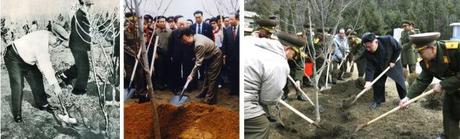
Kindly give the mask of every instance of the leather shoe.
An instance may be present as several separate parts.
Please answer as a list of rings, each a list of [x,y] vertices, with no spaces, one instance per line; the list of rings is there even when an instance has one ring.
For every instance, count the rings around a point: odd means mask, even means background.
[[[57,110],[57,108],[48,104],[46,104],[37,108],[40,110],[45,111],[46,111],[50,113],[53,113],[54,110]]]

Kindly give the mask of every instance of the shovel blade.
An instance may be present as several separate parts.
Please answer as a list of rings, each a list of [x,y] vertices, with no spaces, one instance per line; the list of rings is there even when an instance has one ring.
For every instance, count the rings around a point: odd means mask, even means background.
[[[75,118],[69,117],[69,115],[64,115],[58,114],[57,116],[59,120],[68,124],[76,124],[77,122]]]
[[[366,126],[368,125],[366,124],[361,124],[363,125],[359,125],[355,130],[354,133],[358,132],[360,130]]]
[[[179,106],[183,104],[187,101],[188,97],[188,96],[181,95],[177,95],[173,97],[170,101],[170,103],[174,105]]]

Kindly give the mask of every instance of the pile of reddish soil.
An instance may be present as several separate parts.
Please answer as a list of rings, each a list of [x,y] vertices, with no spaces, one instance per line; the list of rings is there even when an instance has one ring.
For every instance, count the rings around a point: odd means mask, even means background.
[[[162,138],[188,139],[191,138],[216,139],[234,139],[239,137],[239,117],[238,113],[223,107],[194,103],[190,103],[180,107],[168,104],[160,104],[157,108],[159,116],[160,128]],[[132,103],[130,104],[125,104],[125,108],[124,125],[125,129],[124,133],[124,137],[128,139],[135,138],[135,139],[144,138],[153,138],[153,122],[152,103],[146,103],[140,104],[136,103]]]

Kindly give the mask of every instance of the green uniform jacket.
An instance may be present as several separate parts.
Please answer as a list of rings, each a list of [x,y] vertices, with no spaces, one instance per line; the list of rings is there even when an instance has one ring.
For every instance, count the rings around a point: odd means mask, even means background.
[[[440,84],[444,90],[446,90],[447,96],[453,93],[460,88],[460,55],[459,42],[454,42],[458,44],[450,45],[452,47],[448,49],[446,47],[446,41],[436,41],[437,49],[437,54],[436,59],[430,61],[426,61],[422,60],[419,65],[422,67],[422,71],[416,80],[414,84],[410,87],[408,93],[406,97],[413,98],[421,94],[428,86],[432,82],[433,76],[441,80]]]
[[[412,44],[409,39],[409,35],[412,35],[417,33],[414,31],[403,31],[401,34],[401,38],[400,40],[402,48],[401,55],[401,61],[403,66],[407,65],[407,64],[411,65],[415,65],[417,61],[416,58],[415,50],[413,45]]]
[[[361,44],[361,39],[356,37],[353,41],[350,41],[350,53],[354,56],[352,57],[356,57],[354,58],[358,60],[360,59],[364,59],[363,55],[365,51],[365,49]]]

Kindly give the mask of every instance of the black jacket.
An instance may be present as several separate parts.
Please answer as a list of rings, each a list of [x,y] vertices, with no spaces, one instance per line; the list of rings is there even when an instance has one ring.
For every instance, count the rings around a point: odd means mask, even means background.
[[[234,39],[233,34],[233,27],[229,27],[229,28],[224,29],[224,36],[222,46],[222,50],[224,55],[226,55],[229,61],[233,61],[238,62],[239,58],[239,51],[240,47],[239,38],[239,32],[237,27],[236,32],[236,36]]]
[[[389,73],[393,72],[394,70],[398,70],[399,65],[395,62],[399,56],[401,51],[401,47],[400,43],[396,41],[393,37],[389,36],[382,36],[377,38],[378,42],[378,46],[377,50],[373,53],[367,51],[363,54],[367,60],[366,75],[366,81],[372,81],[374,78],[374,74],[379,74],[389,66],[389,63],[394,63],[396,64],[395,68],[390,69]],[[398,63],[400,64],[399,60]]]
[[[71,31],[69,39],[69,45],[70,49],[79,50],[83,50],[88,51],[90,50],[90,46],[89,42],[91,42],[91,38],[89,35],[90,24],[86,16],[86,13],[84,12],[80,9],[79,8],[76,12],[74,17],[72,17],[71,24]]]

